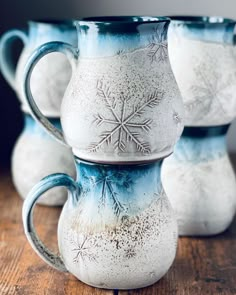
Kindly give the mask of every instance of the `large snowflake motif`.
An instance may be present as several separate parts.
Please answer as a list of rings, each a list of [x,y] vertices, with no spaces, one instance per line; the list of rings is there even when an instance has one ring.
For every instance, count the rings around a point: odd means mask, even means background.
[[[148,55],[149,58],[150,56],[151,62],[157,61],[155,62],[161,62],[165,61],[168,57],[168,49],[167,44],[166,31],[165,29],[160,30],[160,27],[156,27],[155,29],[154,27],[154,33],[150,41],[150,43],[148,46],[149,50]]]
[[[144,131],[148,133],[151,128],[152,119],[145,119],[143,122],[137,123],[132,119],[139,117],[144,114],[145,110],[144,109],[148,107],[152,108],[158,105],[161,101],[163,97],[163,93],[156,90],[150,95],[147,98],[143,103],[139,103],[133,107],[133,109],[131,113],[126,112],[127,103],[127,99],[123,97],[122,99],[121,115],[118,114],[117,105],[116,100],[111,97],[109,86],[105,85],[102,81],[98,81],[97,86],[97,95],[105,100],[105,105],[112,115],[113,119],[108,119],[100,114],[96,114],[94,122],[99,126],[105,124],[109,124],[113,128],[108,131],[103,132],[100,136],[101,140],[97,143],[92,143],[88,148],[90,152],[96,152],[105,144],[113,144],[114,148],[122,152],[125,152],[127,143],[132,141],[135,145],[137,150],[138,151],[144,154],[148,154],[151,152],[151,148],[148,142],[142,142],[140,139],[140,130]],[[114,136],[116,138],[114,141]]]
[[[188,111],[192,111],[197,107],[201,106],[201,114],[198,114],[199,119],[200,119],[210,112],[213,104],[216,102],[224,115],[226,112],[224,108],[224,103],[227,99],[227,97],[230,98],[230,95],[226,94],[225,91],[230,84],[222,81],[222,74],[217,73],[215,69],[210,69],[204,65],[200,64],[194,70],[197,77],[200,83],[191,87],[192,92],[195,96],[193,101],[185,105]],[[222,100],[223,97],[223,102]]]
[[[119,201],[119,197],[117,193],[115,191],[112,184],[116,183],[117,186],[122,187],[126,187],[126,188],[130,187],[132,181],[129,176],[119,172],[107,175],[106,171],[102,170],[99,175],[100,176],[91,178],[93,187],[94,186],[101,186],[101,194],[99,204],[99,209],[105,207],[109,199],[112,200],[114,213],[118,218],[121,213],[125,211],[126,209],[123,204]]]
[[[96,262],[96,260],[95,255],[91,252],[90,248],[87,244],[89,240],[89,239],[86,235],[80,243],[79,241],[73,242],[75,241],[71,242],[75,245],[76,248],[72,249],[73,252],[76,252],[76,254],[74,258],[73,257],[73,262],[77,263],[81,260],[80,259],[84,261],[86,259],[90,260],[88,261],[92,261]]]

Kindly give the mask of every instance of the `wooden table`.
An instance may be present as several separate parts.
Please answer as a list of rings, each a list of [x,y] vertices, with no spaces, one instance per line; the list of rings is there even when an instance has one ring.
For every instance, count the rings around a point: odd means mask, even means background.
[[[137,294],[142,295],[179,295],[236,294],[236,218],[231,227],[223,234],[215,237],[207,238],[180,238],[176,260],[167,275],[154,285],[150,287],[142,289],[130,291],[112,291],[102,290],[90,287],[82,283],[68,273],[61,273],[51,268],[38,257],[32,249],[24,236],[21,218],[21,213],[22,201],[16,192],[11,181],[10,173],[5,171],[0,174],[0,291],[1,295],[9,294],[30,295],[58,295],[65,294],[72,295],[76,294],[81,295],[108,295],[112,294],[133,295]],[[40,236],[47,244],[51,248],[57,251],[56,240],[56,235],[57,221],[60,214],[60,208],[50,208],[37,206],[35,213],[35,223]],[[224,199],[222,195],[222,203]]]

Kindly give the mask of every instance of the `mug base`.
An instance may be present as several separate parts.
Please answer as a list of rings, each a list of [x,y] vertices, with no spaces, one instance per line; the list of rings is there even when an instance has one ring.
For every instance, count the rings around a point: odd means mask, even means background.
[[[72,148],[72,151],[75,157],[81,160],[88,161],[86,162],[91,162],[100,164],[117,165],[137,165],[148,164],[154,162],[160,161],[170,156],[173,152],[173,150],[169,150],[166,154],[166,152],[162,154],[150,156],[136,157],[129,157],[120,159],[118,158],[114,159],[110,159],[110,157],[103,157],[99,156],[95,157],[89,157],[75,149]]]

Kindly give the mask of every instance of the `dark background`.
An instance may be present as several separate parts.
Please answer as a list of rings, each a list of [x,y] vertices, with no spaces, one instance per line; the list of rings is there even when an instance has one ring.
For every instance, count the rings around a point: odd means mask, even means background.
[[[160,1],[156,0],[86,0],[82,1],[76,0],[0,0],[0,36],[6,31],[12,28],[17,28],[26,26],[27,20],[43,18],[76,18],[84,16],[105,15],[136,15],[140,14],[145,15],[169,15],[173,14],[218,15],[236,18],[236,0],[227,0],[223,1],[219,0],[164,0]],[[13,146],[23,126],[22,117],[18,101],[14,93],[0,74],[0,129],[1,133],[0,148],[0,167],[10,165],[10,157]],[[236,151],[236,142],[234,134],[236,134],[236,123],[229,132],[229,145],[230,149]]]

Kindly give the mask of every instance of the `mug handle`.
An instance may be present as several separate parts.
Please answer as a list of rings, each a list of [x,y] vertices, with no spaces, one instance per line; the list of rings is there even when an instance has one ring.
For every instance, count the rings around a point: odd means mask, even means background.
[[[22,211],[22,215],[23,223],[25,234],[30,244],[37,254],[47,263],[54,268],[60,271],[67,272],[66,266],[60,256],[56,255],[47,248],[38,237],[34,227],[33,220],[33,210],[35,205],[37,201],[43,193],[54,187],[62,186],[66,187],[69,193],[70,193],[69,197],[72,197],[72,200],[77,200],[79,195],[79,189],[75,181],[71,177],[66,174],[60,173],[55,173],[57,174],[52,174],[42,179],[39,183],[34,186],[28,195],[24,202]]]
[[[35,50],[30,57],[25,66],[23,74],[23,91],[25,98],[32,113],[32,115],[46,130],[51,135],[62,144],[67,145],[64,138],[62,131],[55,127],[42,113],[39,109],[33,97],[30,86],[30,81],[32,72],[34,68],[40,59],[46,55],[50,53],[57,52],[63,53],[68,59],[71,65],[72,69],[72,76],[76,67],[76,63],[78,58],[78,50],[71,45],[67,43],[61,42],[57,42],[53,41],[55,42],[50,42],[42,45]]]
[[[26,32],[23,30],[18,29],[14,29],[7,32],[1,37],[0,44],[0,69],[4,77],[12,88],[16,91],[15,78],[15,74],[16,68],[14,64],[10,55],[11,55],[11,48],[13,44],[13,43],[16,39],[20,39],[23,44],[23,48],[28,42],[28,38]]]

